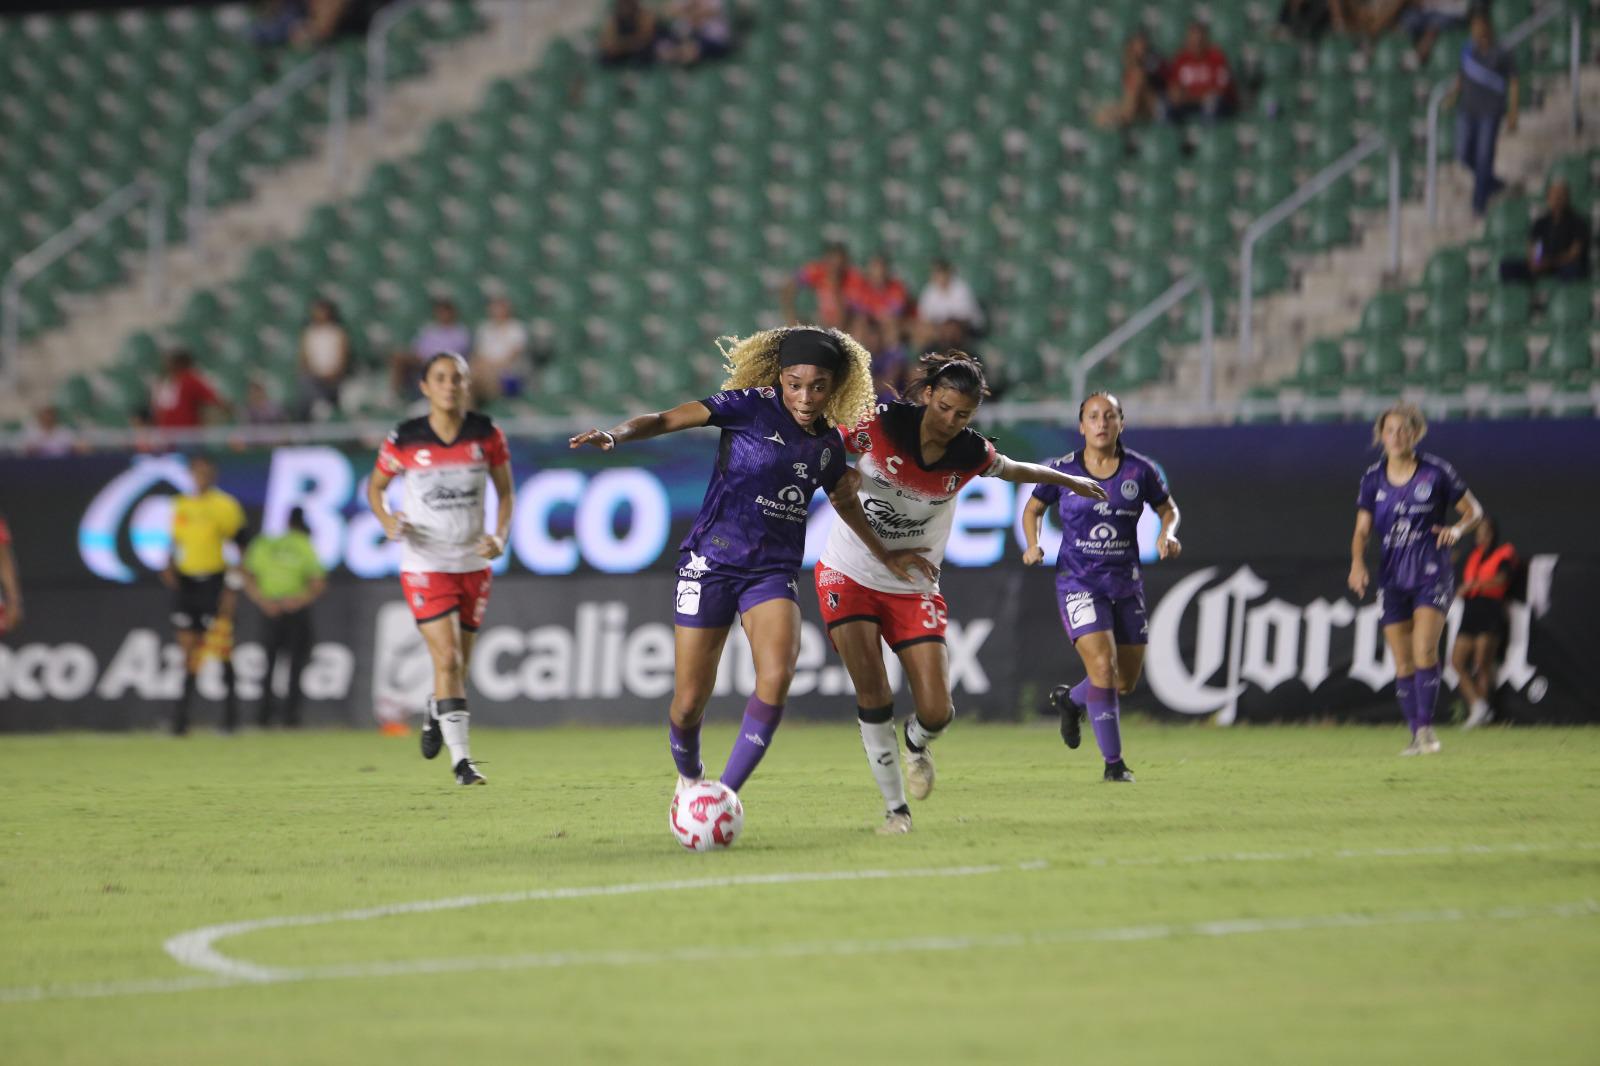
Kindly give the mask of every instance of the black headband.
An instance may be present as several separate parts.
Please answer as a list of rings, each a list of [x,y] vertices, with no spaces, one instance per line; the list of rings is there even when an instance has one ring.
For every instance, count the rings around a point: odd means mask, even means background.
[[[846,356],[838,341],[830,333],[813,329],[795,329],[787,332],[780,340],[778,350],[780,368],[798,365],[814,365],[837,374],[845,367]]]

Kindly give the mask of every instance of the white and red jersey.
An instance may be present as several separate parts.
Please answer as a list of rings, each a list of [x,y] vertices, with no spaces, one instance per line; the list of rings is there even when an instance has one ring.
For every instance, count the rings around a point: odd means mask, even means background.
[[[404,476],[404,502],[400,509],[409,527],[402,545],[401,571],[409,572],[464,573],[488,568],[491,562],[477,553],[476,547],[485,530],[486,483],[490,469],[510,462],[504,433],[485,415],[469,411],[456,438],[447,444],[438,437],[426,416],[400,423],[378,451],[377,469],[391,476]]]
[[[923,549],[924,556],[936,567],[941,564],[953,522],[955,500],[963,486],[976,477],[995,473],[1001,460],[992,443],[970,428],[959,433],[936,463],[923,465],[921,449],[921,423],[926,409],[917,404],[898,402],[879,406],[876,419],[843,434],[847,450],[860,456],[857,467],[862,479],[860,499],[870,525],[888,550]],[[938,582],[914,573],[913,581],[903,581],[874,557],[865,544],[842,522],[835,522],[821,557],[822,563],[871,589],[894,594],[924,594],[938,591]]]

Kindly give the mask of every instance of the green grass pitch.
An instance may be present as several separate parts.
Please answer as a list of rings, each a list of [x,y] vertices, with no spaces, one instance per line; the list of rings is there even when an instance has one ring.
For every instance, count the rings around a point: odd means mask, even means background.
[[[788,725],[745,792],[746,832],[729,853],[683,853],[665,826],[673,775],[663,730],[478,731],[473,741],[491,785],[463,790],[410,742],[342,732],[191,737],[77,735],[8,737],[0,746],[0,1062],[31,1063],[933,1063],[1596,1063],[1600,1043],[1600,729],[1447,731],[1441,756],[1402,760],[1400,728],[1184,728],[1132,723],[1125,742],[1138,785],[1102,785],[1092,739],[1069,753],[1051,728],[960,725],[937,748],[940,781],[906,838],[875,837],[880,806],[853,727]],[[201,943],[217,953],[181,964],[162,945],[197,927],[296,916],[317,921],[245,928]],[[707,763],[717,768],[732,738],[725,723],[706,732]],[[449,898],[458,906],[359,913],[360,909]],[[258,979],[217,977],[217,959]]]

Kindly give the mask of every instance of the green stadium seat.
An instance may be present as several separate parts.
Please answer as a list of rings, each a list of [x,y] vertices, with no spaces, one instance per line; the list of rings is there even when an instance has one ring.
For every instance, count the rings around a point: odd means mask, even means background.
[[[1308,386],[1342,379],[1345,372],[1345,365],[1339,341],[1335,339],[1321,338],[1311,342],[1302,350],[1299,367],[1298,380]]]
[[[1575,379],[1592,377],[1594,370],[1594,360],[1587,332],[1566,332],[1555,334],[1533,374],[1540,379],[1558,382],[1567,382]]]

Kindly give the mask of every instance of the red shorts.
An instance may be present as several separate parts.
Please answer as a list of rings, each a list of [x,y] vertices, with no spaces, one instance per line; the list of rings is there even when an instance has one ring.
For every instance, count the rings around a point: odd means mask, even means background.
[[[492,574],[488,567],[480,570],[461,573],[422,572],[402,572],[399,577],[406,601],[419,625],[459,612],[461,629],[475,632],[480,628],[489,598]]]
[[[947,625],[947,607],[942,595],[936,593],[886,593],[861,585],[846,575],[819,563],[816,568],[815,577],[821,613],[827,628],[831,631],[835,626],[856,621],[869,621],[878,625],[885,641],[894,652],[916,643],[927,641],[944,642]]]

